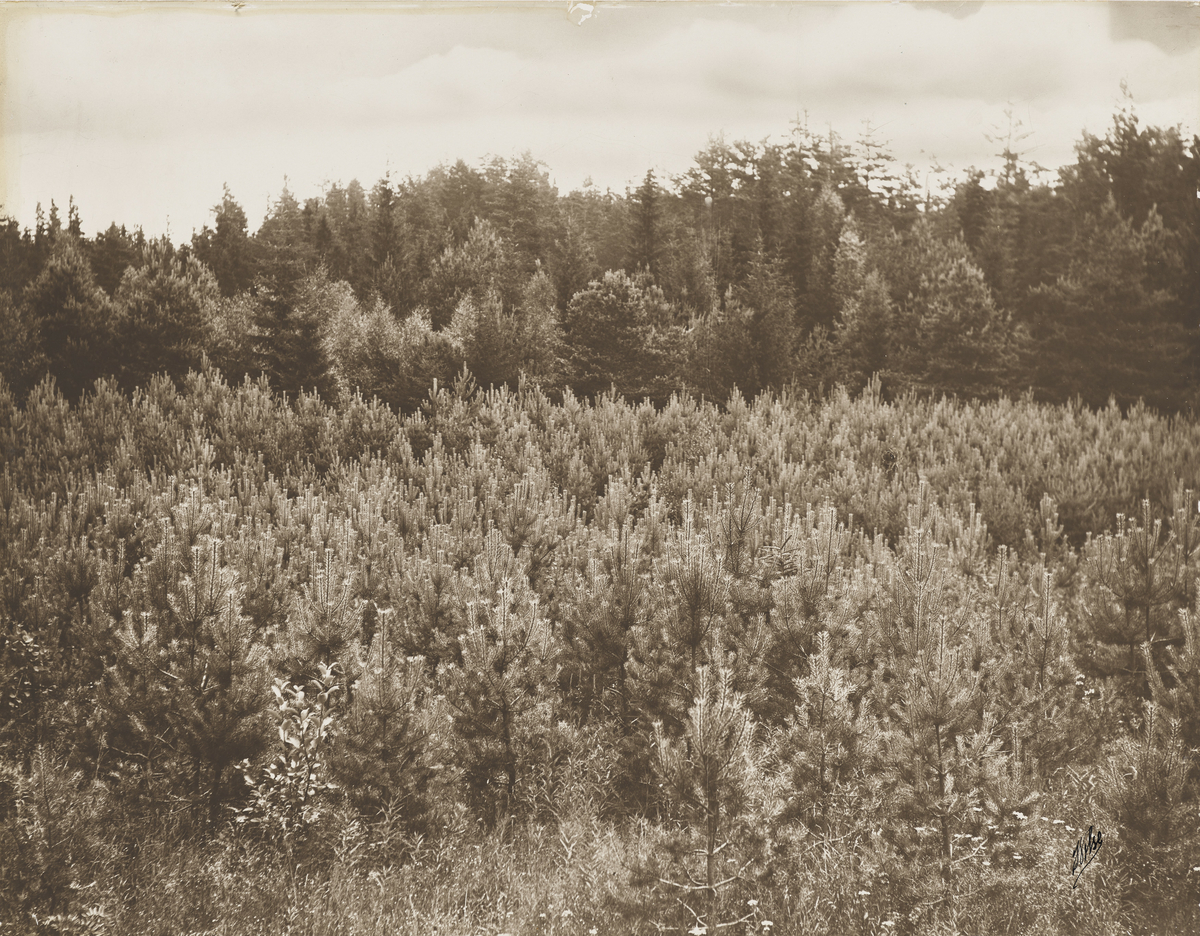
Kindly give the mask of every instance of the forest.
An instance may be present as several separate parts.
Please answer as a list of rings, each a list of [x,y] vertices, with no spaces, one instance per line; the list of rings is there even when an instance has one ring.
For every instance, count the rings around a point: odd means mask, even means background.
[[[26,229],[7,218],[0,228],[0,916],[5,933],[184,934],[928,934],[1182,933],[1200,931],[1200,141],[1142,124],[1126,105],[1103,138],[1084,134],[1054,181],[1021,154],[1019,126],[999,139],[1005,169],[931,190],[867,130],[852,144],[797,123],[786,144],[711,141],[684,175],[615,194],[591,186],[560,196],[533,157],[436,167],[423,177],[333,186],[302,204],[284,187],[256,232],[228,188],[205,228],[180,245],[113,225],[88,239],[73,198]]]

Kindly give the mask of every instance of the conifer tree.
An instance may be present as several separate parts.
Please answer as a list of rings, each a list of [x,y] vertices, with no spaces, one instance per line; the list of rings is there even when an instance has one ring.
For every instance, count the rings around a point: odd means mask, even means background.
[[[761,758],[763,749],[756,736],[756,726],[740,694],[733,689],[731,672],[721,663],[699,667],[694,674],[694,698],[683,721],[681,735],[671,734],[660,721],[655,726],[656,769],[660,778],[665,810],[686,822],[684,840],[668,845],[667,875],[659,876],[668,893],[689,911],[698,926],[712,930],[736,924],[740,920],[722,919],[733,907],[741,918],[742,908],[725,894],[738,884],[749,867],[762,861],[760,836],[770,811],[770,785],[762,770]],[[699,869],[693,864],[690,855],[699,856]]]
[[[521,786],[533,757],[538,757],[537,735],[552,724],[548,686],[556,646],[549,622],[540,612],[537,597],[529,587],[523,569],[495,531],[489,533],[462,595],[467,625],[460,637],[461,662],[441,664],[437,678],[452,711],[453,729],[459,741],[459,760],[467,786],[468,797],[479,818],[496,827],[518,813],[522,800]]]
[[[73,238],[55,237],[47,263],[36,279],[27,286],[22,297],[30,317],[30,324],[38,329],[49,372],[54,376],[60,390],[67,399],[74,400],[98,378],[116,371],[112,361],[111,307],[108,299],[96,283],[89,264],[80,246]]]
[[[1139,646],[1148,645],[1157,659],[1165,645],[1179,636],[1177,622],[1179,587],[1188,574],[1190,561],[1187,510],[1181,518],[1183,536],[1177,536],[1173,528],[1164,533],[1162,520],[1153,517],[1149,501],[1143,500],[1139,518],[1118,515],[1116,532],[1090,538],[1083,551],[1084,567],[1091,583],[1084,593],[1085,620],[1090,631],[1088,662],[1100,675],[1122,674],[1141,694],[1146,688],[1147,673],[1143,668],[1143,657],[1138,651]]]
[[[996,307],[982,272],[971,260],[964,242],[945,243],[937,239],[927,225],[919,225],[914,240],[917,286],[894,312],[892,337],[896,347],[888,374],[898,385],[936,393],[960,393],[971,397],[989,393],[1006,386],[1017,364],[1018,338],[1009,315]]]
[[[123,366],[122,383],[129,388],[140,386],[157,373],[164,372],[174,380],[181,380],[189,369],[199,369],[202,354],[211,341],[214,312],[218,297],[218,287],[211,273],[193,256],[181,256],[163,239],[151,242],[144,250],[140,267],[126,269],[113,298],[118,314],[117,329]]]
[[[929,491],[923,483],[915,505],[910,507],[908,527],[900,545],[899,562],[889,573],[882,613],[882,634],[888,646],[888,669],[875,675],[876,702],[894,727],[883,735],[884,758],[896,775],[904,819],[925,818],[935,821],[938,831],[943,877],[951,881],[953,829],[962,822],[971,791],[963,786],[970,769],[960,740],[965,738],[975,716],[981,675],[976,665],[981,640],[980,625],[969,604],[958,604],[945,548],[934,539],[937,511],[930,503]]]
[[[439,792],[434,758],[445,753],[444,727],[448,714],[436,694],[424,658],[401,656],[393,640],[392,609],[388,607],[381,615],[373,639],[354,662],[359,675],[351,686],[338,723],[338,737],[329,754],[330,773],[358,813],[390,835],[428,833],[431,814],[437,806],[432,794]]]
[[[1039,315],[1033,333],[1036,345],[1038,386],[1054,400],[1079,394],[1091,405],[1103,405],[1111,395],[1124,405],[1142,398],[1152,404],[1177,409],[1184,401],[1186,339],[1181,324],[1170,315],[1171,295],[1156,285],[1150,276],[1151,266],[1164,250],[1164,228],[1161,216],[1152,211],[1146,220],[1136,224],[1121,216],[1112,197],[1080,219],[1079,232],[1071,246],[1067,268],[1055,281],[1039,286],[1028,299]]]
[[[788,775],[794,792],[784,815],[798,818],[814,829],[832,837],[853,820],[853,811],[863,792],[857,789],[878,755],[879,731],[861,684],[833,660],[833,644],[829,632],[823,629],[816,636],[814,653],[808,657],[808,672],[793,679],[797,702],[776,755]]]
[[[293,602],[288,618],[286,640],[282,647],[284,656],[281,662],[293,680],[302,681],[315,678],[318,665],[339,665],[345,679],[350,682],[358,676],[353,663],[361,655],[365,602],[355,594],[354,571],[328,546],[319,559],[315,551],[310,558],[307,579]]]
[[[15,301],[8,290],[0,290],[0,374],[16,394],[23,397],[31,388],[38,374],[43,373],[46,365],[40,342],[39,323],[33,319],[24,303]]]
[[[221,202],[212,208],[216,230],[206,226],[192,238],[192,249],[197,259],[211,270],[224,297],[231,297],[250,287],[254,280],[255,270],[253,243],[248,236],[246,215],[225,184]]]
[[[117,663],[107,674],[101,701],[107,715],[112,746],[139,765],[145,791],[153,796],[164,795],[157,782],[164,776],[173,787],[190,790],[210,823],[215,822],[227,794],[230,767],[237,761],[256,754],[263,742],[260,718],[265,703],[268,655],[250,620],[241,613],[242,590],[235,571],[225,565],[221,541],[205,533],[195,533],[188,520],[205,516],[188,512],[198,495],[191,495],[192,504],[176,509],[174,523],[164,524],[164,537],[135,573],[133,602],[116,625]]]
[[[660,237],[660,194],[653,170],[648,170],[642,184],[635,192],[632,201],[633,206],[632,235],[630,250],[630,267],[635,270],[645,270],[653,277],[657,276],[661,250]]]

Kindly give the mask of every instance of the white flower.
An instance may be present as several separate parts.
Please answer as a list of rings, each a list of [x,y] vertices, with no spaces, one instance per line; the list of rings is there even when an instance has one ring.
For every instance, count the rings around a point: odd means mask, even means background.
[[[867,890],[860,890],[857,895],[861,896],[870,895],[871,892]]]
[[[896,925],[895,921],[887,920],[885,921],[881,921],[882,926],[890,927],[894,927]]]
[[[759,901],[756,899],[750,899],[747,901],[747,905],[752,908],[759,906]]]
[[[707,928],[702,925],[698,924],[689,931],[688,930],[689,936],[706,936],[707,932]]]
[[[564,909],[560,915],[562,919],[567,919],[573,916],[573,912],[569,909]]]
[[[1053,820],[1052,824],[1065,825],[1065,821],[1060,819],[1057,819]]]
[[[1019,811],[1013,811],[1013,815],[1020,820],[1024,820],[1028,817],[1025,814]]]

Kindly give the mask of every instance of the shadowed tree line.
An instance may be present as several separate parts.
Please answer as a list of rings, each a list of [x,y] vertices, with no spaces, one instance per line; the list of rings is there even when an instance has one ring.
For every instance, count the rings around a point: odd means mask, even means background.
[[[1006,168],[992,179],[972,168],[954,185],[930,192],[910,167],[902,172],[869,127],[853,144],[797,124],[785,143],[710,142],[683,175],[664,181],[650,171],[636,188],[619,195],[590,185],[561,196],[532,156],[439,166],[420,178],[382,178],[369,191],[354,180],[301,203],[285,186],[256,232],[228,187],[205,228],[180,245],[113,226],[87,239],[73,199],[64,225],[54,201],[32,231],[7,218],[0,227],[0,366],[9,385],[23,395],[48,373],[70,400],[107,375],[130,391],[161,371],[178,380],[206,357],[233,380],[265,373],[274,388],[295,396],[305,388],[342,402],[359,392],[403,411],[416,410],[433,380],[450,381],[466,367],[484,387],[527,379],[590,396],[608,389],[661,402],[680,389],[724,400],[734,386],[749,396],[787,386],[816,392],[840,383],[856,393],[877,373],[888,397],[911,391],[989,398],[1031,391],[1039,401],[1145,402],[1172,413],[1195,407],[1200,373],[1200,229],[1197,225],[1200,139],[1184,140],[1178,128],[1145,127],[1128,104],[1102,138],[1085,133],[1052,183],[1017,151],[1019,133],[1000,139]]]

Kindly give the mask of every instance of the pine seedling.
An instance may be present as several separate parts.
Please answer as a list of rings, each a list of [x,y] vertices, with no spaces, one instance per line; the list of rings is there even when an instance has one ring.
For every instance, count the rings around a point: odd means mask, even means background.
[[[658,881],[699,923],[711,930],[740,922],[721,919],[722,895],[744,879],[743,875],[759,858],[746,829],[740,827],[740,819],[764,821],[770,798],[760,762],[762,747],[755,737],[756,727],[742,695],[733,689],[731,670],[719,663],[698,668],[695,675],[695,698],[684,720],[682,737],[672,737],[660,722],[655,725],[656,769],[660,777],[663,803],[669,814],[683,821],[689,837],[699,839],[696,849],[679,852],[673,866]],[[689,851],[700,859],[699,867],[685,856]]]
[[[288,615],[285,666],[294,676],[313,676],[319,664],[329,665],[346,660],[353,660],[359,651],[365,603],[354,595],[354,571],[336,557],[333,549],[326,547],[322,561],[313,554],[309,568],[309,581],[302,586],[302,594],[295,599]],[[356,674],[344,673],[352,680]]]
[[[889,756],[911,810],[936,821],[939,831],[944,876],[950,880],[952,855],[951,826],[968,802],[963,790],[956,788],[965,766],[960,763],[956,738],[973,716],[981,675],[971,665],[978,656],[982,622],[955,600],[944,548],[935,542],[926,518],[914,510],[902,547],[899,566],[892,570],[884,611],[884,631],[891,650],[890,665],[895,680],[890,686],[876,679],[877,700],[903,733],[904,743],[894,747]]]
[[[460,637],[461,664],[441,663],[438,678],[452,712],[453,728],[461,743],[460,756],[471,799],[481,817],[494,826],[514,815],[518,804],[518,788],[534,750],[538,731],[549,724],[546,689],[556,648],[549,621],[539,613],[537,596],[530,590],[523,570],[497,532],[490,532],[483,552],[476,560],[472,577],[463,585],[462,598],[467,625]]]
[[[1120,827],[1114,859],[1121,864],[1135,894],[1173,885],[1181,886],[1200,844],[1196,830],[1194,802],[1186,802],[1189,776],[1195,761],[1195,752],[1185,747],[1179,719],[1166,717],[1156,703],[1146,700],[1140,735],[1121,739],[1110,756],[1099,783],[1103,801]]]
[[[437,698],[423,658],[401,656],[392,640],[392,608],[379,611],[378,625],[370,647],[357,662],[358,678],[352,685],[348,701],[342,706],[337,741],[329,755],[330,773],[358,813],[385,834],[385,846],[392,837],[406,832],[425,833],[432,805],[428,793],[435,780],[434,751],[440,743],[447,714]]]
[[[786,812],[826,835],[836,834],[834,815],[851,816],[855,779],[874,756],[878,737],[877,727],[865,700],[854,698],[862,693],[846,670],[834,663],[831,636],[823,629],[817,636],[815,652],[808,658],[808,673],[794,679],[796,702],[794,713],[784,730],[778,755],[795,791]],[[831,807],[839,808],[837,814],[831,813]]]
[[[1140,644],[1160,645],[1174,637],[1175,630],[1169,608],[1177,597],[1181,576],[1186,574],[1187,564],[1183,542],[1170,533],[1164,534],[1162,521],[1152,517],[1149,500],[1143,500],[1140,522],[1118,514],[1116,532],[1089,539],[1084,549],[1084,563],[1091,587],[1084,590],[1085,615],[1095,641],[1110,648],[1125,647],[1126,657],[1123,667],[1116,652],[1097,653],[1096,662],[1106,674],[1120,671],[1145,689],[1148,676],[1142,667],[1143,657],[1136,651]]]
[[[1163,710],[1179,721],[1181,738],[1190,749],[1200,748],[1200,597],[1193,609],[1184,608],[1180,613],[1183,645],[1166,647],[1165,673],[1160,673],[1153,660],[1150,646],[1144,644],[1142,650],[1147,668],[1151,698]]]
[[[690,497],[684,500],[682,507],[682,521],[674,539],[667,544],[663,563],[659,570],[664,606],[669,609],[666,626],[669,639],[688,659],[690,672],[695,672],[702,663],[711,662],[714,658],[713,628],[719,613],[723,612],[728,590],[721,556],[714,554],[707,537],[697,530],[694,505]]]

